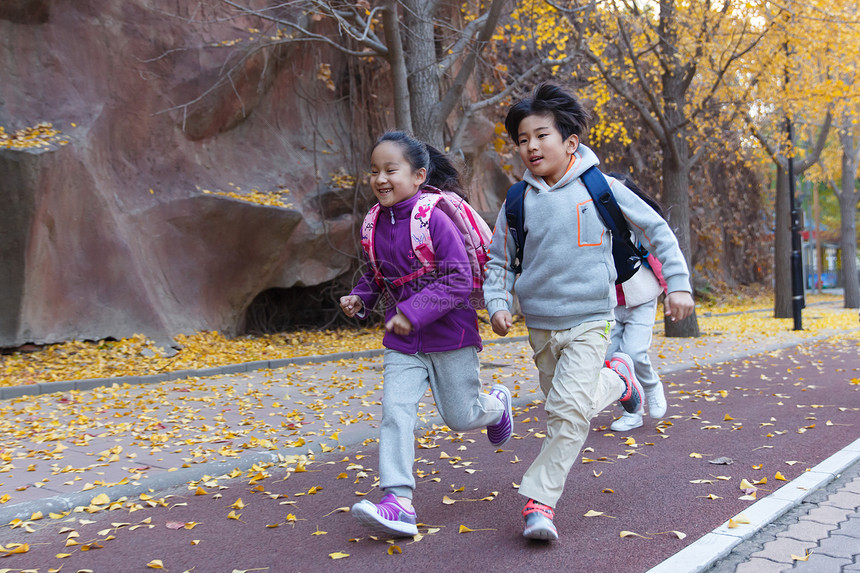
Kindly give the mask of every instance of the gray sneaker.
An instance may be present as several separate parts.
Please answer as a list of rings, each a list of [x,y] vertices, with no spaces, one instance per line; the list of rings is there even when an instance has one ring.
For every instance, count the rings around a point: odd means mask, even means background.
[[[538,540],[553,541],[558,539],[558,533],[553,521],[554,513],[553,509],[530,498],[522,512],[526,522],[523,534],[526,538]]]

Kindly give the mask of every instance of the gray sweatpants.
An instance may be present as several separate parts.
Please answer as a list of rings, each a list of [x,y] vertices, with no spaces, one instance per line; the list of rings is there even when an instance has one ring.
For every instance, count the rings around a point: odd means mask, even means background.
[[[477,351],[476,347],[467,347],[445,352],[406,354],[388,349],[384,351],[383,414],[380,431],[379,454],[380,488],[386,492],[411,499],[416,484],[412,471],[415,457],[414,432],[417,422],[418,404],[430,386],[439,413],[447,426],[455,431],[467,431],[498,423],[503,413],[503,405],[499,400],[482,392]]]
[[[635,307],[629,308],[620,305],[615,308],[615,316],[616,322],[611,332],[609,348],[607,352],[607,359],[615,352],[623,352],[629,355],[633,360],[634,372],[640,383],[647,388],[652,388],[661,382],[659,376],[653,368],[649,355],[656,312],[657,298],[651,301]]]

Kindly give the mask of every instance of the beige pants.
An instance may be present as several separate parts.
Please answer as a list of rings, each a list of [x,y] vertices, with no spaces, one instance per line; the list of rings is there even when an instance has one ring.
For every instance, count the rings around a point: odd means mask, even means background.
[[[560,331],[529,329],[529,336],[539,374],[540,386],[546,398],[547,431],[541,451],[524,475],[518,493],[554,508],[561,495],[567,476],[587,437],[591,418],[622,396],[625,389],[624,383],[615,372],[605,367],[605,359],[612,321],[595,321],[582,324],[572,329]]]

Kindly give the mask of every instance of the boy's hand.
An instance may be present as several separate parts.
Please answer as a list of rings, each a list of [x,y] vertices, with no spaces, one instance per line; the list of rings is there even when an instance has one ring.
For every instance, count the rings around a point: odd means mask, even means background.
[[[682,320],[690,316],[694,309],[694,303],[691,293],[684,291],[675,291],[667,295],[664,304],[664,314],[671,317],[672,321]]]
[[[387,331],[392,331],[396,334],[403,336],[410,334],[412,330],[412,324],[409,319],[398,311],[392,319],[386,322],[385,327]]]
[[[512,326],[513,322],[512,316],[509,311],[502,310],[494,313],[491,319],[492,330],[499,336],[506,336]]]
[[[356,295],[348,295],[340,298],[340,305],[344,313],[349,317],[353,317],[363,309],[363,303],[360,297]]]

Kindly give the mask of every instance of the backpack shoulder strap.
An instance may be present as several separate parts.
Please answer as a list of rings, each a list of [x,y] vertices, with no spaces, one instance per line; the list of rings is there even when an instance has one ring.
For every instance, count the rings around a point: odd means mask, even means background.
[[[596,166],[592,166],[583,173],[581,177],[598,210],[605,225],[613,235],[615,240],[629,240],[630,232],[626,221],[608,184],[604,175]]]
[[[418,200],[413,207],[410,220],[410,238],[413,250],[425,270],[432,270],[435,262],[435,250],[433,246],[429,226],[430,217],[434,209],[443,198],[441,192],[421,193]]]
[[[596,166],[592,166],[580,176],[586,187],[604,224],[611,233],[613,242],[613,254],[616,264],[616,269],[620,271],[616,282],[626,281],[634,273],[640,262],[647,255],[647,251],[633,244],[629,227],[613,194],[606,180],[605,176]],[[625,261],[626,271],[622,274],[620,264],[621,260]]]
[[[509,188],[506,195],[505,206],[505,212],[508,228],[513,237],[515,245],[515,257],[510,269],[516,273],[520,273],[522,269],[523,248],[526,234],[524,227],[524,198],[527,185],[526,181],[520,181]]]
[[[375,203],[365,216],[360,232],[361,240],[361,246],[365,254],[366,259],[375,275],[375,279],[380,283],[381,277],[376,259],[375,248],[375,227],[378,219],[380,208],[379,203]]]

